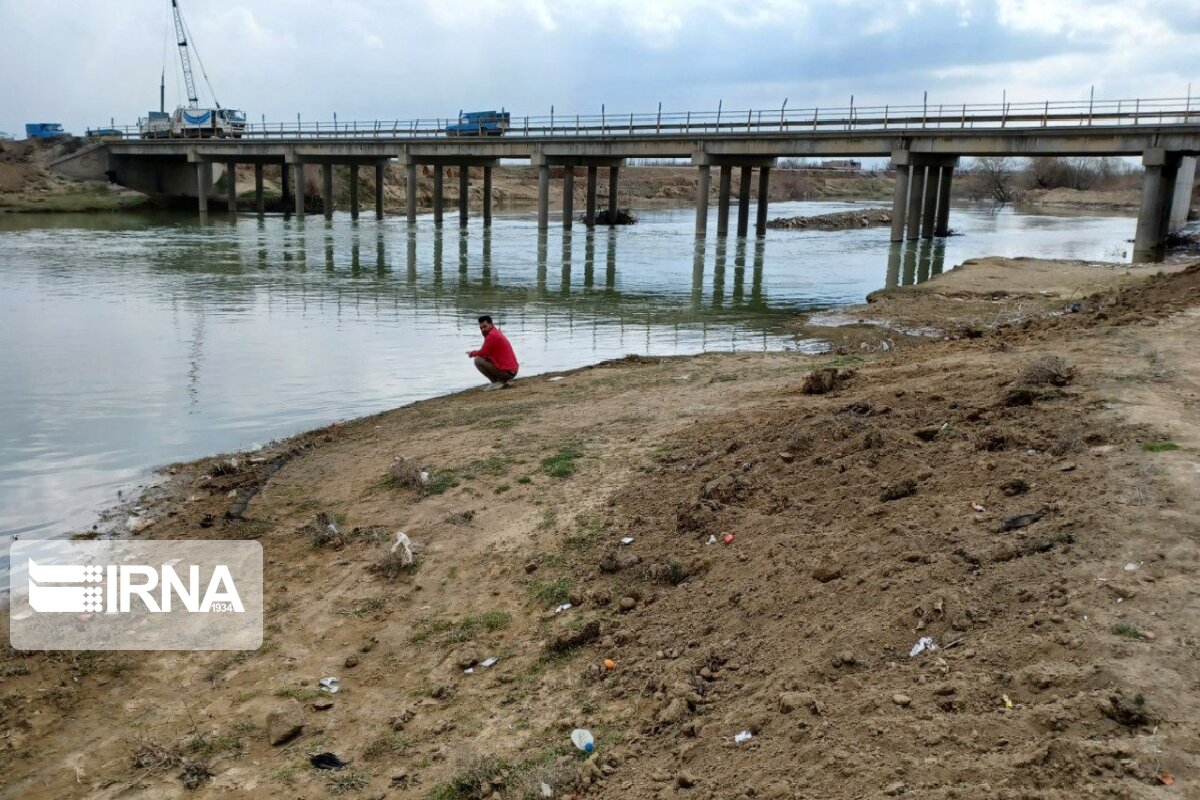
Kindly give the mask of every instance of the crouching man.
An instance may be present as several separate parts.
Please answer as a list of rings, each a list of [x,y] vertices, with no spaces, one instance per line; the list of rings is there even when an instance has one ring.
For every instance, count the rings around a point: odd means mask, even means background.
[[[478,318],[479,328],[484,337],[483,344],[479,349],[467,352],[468,356],[473,358],[475,366],[489,381],[489,385],[483,388],[487,390],[507,387],[509,382],[516,377],[519,366],[510,342],[494,324],[490,316],[485,315]]]

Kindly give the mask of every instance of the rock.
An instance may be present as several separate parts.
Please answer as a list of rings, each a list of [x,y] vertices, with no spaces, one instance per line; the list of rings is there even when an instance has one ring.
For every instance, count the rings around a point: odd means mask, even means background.
[[[530,574],[536,571],[539,565],[537,561],[530,561],[525,564],[524,570],[525,569],[526,574]]]
[[[327,710],[333,707],[334,701],[330,698],[321,698],[312,702],[311,706],[312,710],[321,711]]]
[[[1075,471],[1078,467],[1077,462],[1070,462],[1062,464],[1058,467],[1059,471],[1064,472],[1068,472]]]
[[[681,788],[692,788],[697,782],[697,780],[693,773],[686,770],[681,770],[676,776],[676,783]]]
[[[592,621],[580,630],[566,632],[555,637],[547,643],[547,648],[553,652],[565,652],[601,638],[601,629],[598,621]]]
[[[783,462],[788,463],[792,463],[795,459],[795,455],[790,452],[779,452],[779,457]]]
[[[354,655],[350,655],[345,659],[344,663],[344,667],[348,668],[352,668],[356,667],[359,663],[358,657]]]
[[[286,743],[300,734],[304,726],[304,719],[303,710],[299,702],[293,697],[279,705],[267,715],[266,726],[269,741],[271,745],[276,746]]]
[[[459,669],[464,670],[475,666],[478,662],[478,657],[474,652],[468,651],[461,651],[455,655],[455,664]]]
[[[767,784],[756,796],[760,796],[766,800],[784,800],[792,797],[792,792],[790,784],[785,780],[778,780]]]
[[[847,667],[855,666],[857,663],[857,659],[854,653],[848,650],[844,650],[835,655],[833,661],[833,665],[836,667],[840,666]]]
[[[413,710],[409,708],[394,716],[389,721],[391,726],[394,731],[401,731],[407,723],[411,721],[415,715]]]
[[[1007,519],[1001,524],[1000,532],[1008,532],[1021,529],[1037,522],[1043,517],[1041,511],[1012,517]]]
[[[811,395],[829,393],[835,389],[839,376],[838,370],[834,368],[817,368],[808,374],[801,388],[801,393]]]
[[[634,610],[637,605],[636,599],[630,596],[623,596],[619,602],[619,608],[622,613]]]
[[[680,697],[674,697],[658,715],[658,721],[663,724],[674,724],[683,721],[689,712],[689,707],[687,701]]]
[[[917,493],[917,485],[916,481],[910,478],[904,478],[896,481],[884,487],[880,494],[880,500],[885,502],[892,501],[908,497]]]
[[[898,796],[904,794],[907,790],[906,783],[898,781],[888,785],[884,790],[885,795],[890,796]]]
[[[779,710],[783,713],[787,714],[799,709],[808,705],[810,701],[809,697],[803,693],[794,691],[781,694],[779,701]]]
[[[897,693],[892,695],[892,702],[898,706],[905,708],[909,707],[911,705],[912,701],[910,697],[901,693]]]
[[[819,582],[826,583],[839,578],[843,576],[843,569],[840,565],[829,562],[825,562],[814,568],[812,572],[812,577]]]

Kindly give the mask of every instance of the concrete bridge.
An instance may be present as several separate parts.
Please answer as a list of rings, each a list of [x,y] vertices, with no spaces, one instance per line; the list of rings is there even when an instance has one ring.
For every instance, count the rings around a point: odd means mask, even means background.
[[[757,170],[757,235],[765,232],[770,171],[780,157],[886,157],[896,170],[892,241],[947,235],[954,173],[962,157],[1099,156],[1140,157],[1145,171],[1134,251],[1135,261],[1161,260],[1167,234],[1186,220],[1200,147],[1200,111],[1190,98],[1096,102],[789,110],[558,118],[522,118],[502,136],[447,136],[443,120],[298,125],[251,125],[239,139],[112,139],[61,160],[57,168],[80,177],[108,176],[134,189],[196,196],[200,212],[206,213],[216,165],[255,164],[257,209],[263,211],[263,165],[276,164],[283,168],[285,202],[291,197],[297,215],[304,215],[303,169],[306,164],[321,165],[325,217],[333,215],[333,165],[350,166],[351,215],[359,214],[358,169],[375,169],[376,186],[382,186],[385,165],[393,160],[405,166],[408,221],[416,221],[417,166],[433,167],[435,223],[444,222],[443,187],[445,167],[459,167],[459,224],[468,225],[469,167],[483,168],[483,225],[492,222],[492,168],[502,161],[525,161],[538,169],[538,228],[548,228],[551,168],[562,168],[562,226],[572,227],[575,169],[586,169],[585,225],[595,225],[599,169],[607,169],[609,213],[615,215],[620,169],[629,158],[689,159],[699,172],[695,233],[706,235],[711,171],[718,170],[717,236],[729,234],[733,169],[740,171],[735,234],[748,235],[750,196]],[[375,214],[383,217],[382,192],[375,193]],[[235,208],[232,181],[228,207]]]

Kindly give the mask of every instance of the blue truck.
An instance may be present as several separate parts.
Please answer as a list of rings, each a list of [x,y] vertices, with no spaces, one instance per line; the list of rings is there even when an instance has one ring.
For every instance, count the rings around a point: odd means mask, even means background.
[[[503,135],[510,125],[510,113],[503,111],[493,111],[460,112],[457,123],[448,124],[443,131],[448,136],[496,136]]]
[[[26,123],[25,127],[26,137],[29,139],[49,139],[69,135],[63,128],[62,124],[58,123]]]

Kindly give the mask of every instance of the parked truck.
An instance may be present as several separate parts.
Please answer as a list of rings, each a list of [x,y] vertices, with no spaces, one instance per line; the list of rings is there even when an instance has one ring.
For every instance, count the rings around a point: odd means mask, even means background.
[[[220,138],[225,137],[240,138],[246,126],[246,117],[244,111],[222,108],[189,108],[179,107],[173,113],[150,111],[147,117],[139,119],[139,131],[142,138]]]
[[[460,112],[457,123],[448,124],[444,130],[447,136],[496,136],[503,135],[510,125],[510,113],[503,111],[496,111]]]
[[[29,139],[50,139],[69,135],[64,129],[61,123],[26,123],[25,127],[26,137]]]

